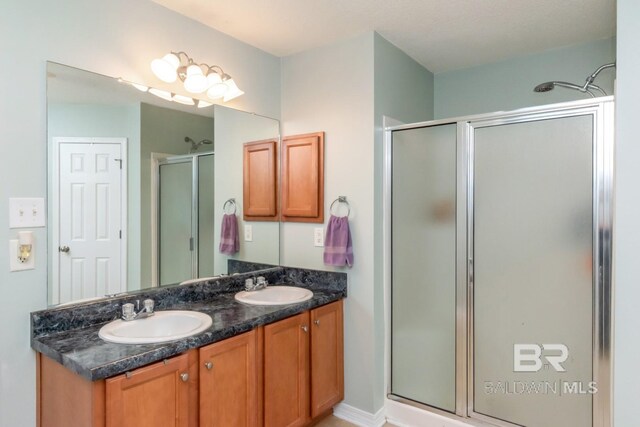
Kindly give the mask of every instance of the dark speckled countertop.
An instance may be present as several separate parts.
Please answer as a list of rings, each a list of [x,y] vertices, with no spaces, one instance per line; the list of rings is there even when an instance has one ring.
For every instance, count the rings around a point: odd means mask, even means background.
[[[108,299],[97,302],[47,310],[31,313],[32,331],[31,345],[33,349],[49,357],[89,380],[97,380],[117,375],[184,352],[190,349],[201,347],[308,310],[346,297],[346,274],[280,267],[268,270],[269,282],[304,287],[313,291],[313,298],[300,304],[273,306],[263,306],[249,305],[235,301],[234,294],[241,289],[245,279],[259,274],[249,273],[176,287],[171,287]],[[105,324],[119,317],[119,308],[123,303],[148,297],[156,299],[156,310],[175,309],[198,311],[210,315],[213,321],[212,326],[202,333],[179,340],[158,344],[118,344],[105,342],[98,337],[98,331]],[[106,317],[106,312],[114,312]],[[164,296],[167,300],[157,299]]]

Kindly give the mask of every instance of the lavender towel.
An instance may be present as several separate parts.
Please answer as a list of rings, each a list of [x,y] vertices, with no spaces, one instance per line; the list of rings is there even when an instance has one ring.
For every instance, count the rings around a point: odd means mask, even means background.
[[[338,217],[331,215],[327,228],[325,240],[324,255],[324,264],[332,266],[345,266],[352,267],[354,258],[353,255],[351,235],[348,221],[348,217]]]
[[[221,232],[221,236],[219,248],[220,252],[228,255],[232,255],[238,252],[240,248],[239,239],[237,218],[235,214],[224,214],[222,221]]]

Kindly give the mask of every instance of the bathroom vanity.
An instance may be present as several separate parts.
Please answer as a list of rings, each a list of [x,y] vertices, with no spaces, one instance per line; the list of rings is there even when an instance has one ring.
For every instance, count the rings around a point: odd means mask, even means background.
[[[330,413],[334,405],[343,399],[343,329],[342,300],[346,295],[346,275],[278,267],[264,271],[270,282],[305,287],[313,291],[313,298],[300,304],[273,306],[253,306],[234,301],[234,294],[241,289],[243,281],[255,273],[248,273],[133,295],[96,302],[32,313],[32,346],[37,352],[38,426],[52,427],[72,425],[118,427],[127,425],[146,426],[305,426]],[[200,334],[167,343],[134,345],[105,342],[98,337],[98,331],[105,323],[118,317],[118,306],[136,299],[155,296],[158,311],[169,309],[192,310],[208,314],[213,320],[212,326]]]

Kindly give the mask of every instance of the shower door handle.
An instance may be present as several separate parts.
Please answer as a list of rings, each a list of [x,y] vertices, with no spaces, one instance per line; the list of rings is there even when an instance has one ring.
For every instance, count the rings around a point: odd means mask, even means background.
[[[474,259],[470,258],[468,260],[468,271],[469,283],[470,285],[474,283],[474,265],[473,260]]]

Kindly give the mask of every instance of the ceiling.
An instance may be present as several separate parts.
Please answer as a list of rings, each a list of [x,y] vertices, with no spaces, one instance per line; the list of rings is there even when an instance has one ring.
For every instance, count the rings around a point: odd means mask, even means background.
[[[274,55],[285,56],[348,38],[374,30],[434,73],[470,67],[511,57],[615,36],[615,0],[152,0],[155,2]]]

